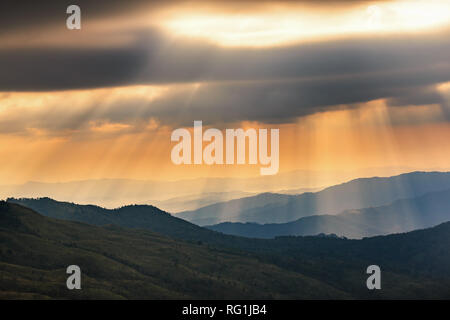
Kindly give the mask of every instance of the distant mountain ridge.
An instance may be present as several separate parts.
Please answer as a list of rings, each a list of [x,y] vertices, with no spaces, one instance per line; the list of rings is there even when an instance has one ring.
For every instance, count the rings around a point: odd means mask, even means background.
[[[109,208],[114,208],[132,203],[141,204],[152,204],[151,200],[163,201],[177,197],[195,197],[202,199],[205,193],[258,193],[273,190],[307,188],[329,185],[334,181],[345,181],[347,173],[341,173],[342,178],[332,179],[323,179],[317,172],[303,171],[294,171],[287,173],[282,173],[272,176],[261,176],[245,178],[241,177],[210,177],[183,179],[172,181],[121,179],[97,179],[61,182],[49,182],[29,181],[23,184],[11,185],[0,185],[0,198],[14,197],[23,198],[49,197],[60,201],[73,202],[81,204],[93,204]]]
[[[29,181],[21,184],[11,185],[0,185],[0,200],[8,197],[25,198],[48,197],[60,201],[72,202],[80,204],[93,204],[108,208],[114,208],[133,203],[138,204],[153,204],[157,206],[161,203],[152,203],[153,199],[158,202],[177,197],[195,197],[206,200],[209,196],[203,197],[209,193],[222,193],[249,192],[255,194],[263,192],[288,193],[294,192],[298,194],[301,190],[321,188],[362,176],[366,177],[375,175],[386,176],[412,171],[409,167],[385,167],[381,168],[367,168],[358,170],[336,171],[299,170],[287,172],[281,172],[276,175],[248,177],[237,176],[233,177],[207,177],[189,178],[171,181],[151,180],[141,180],[122,178],[109,178],[56,182]],[[182,211],[197,209],[197,207],[185,207]],[[175,208],[163,205],[169,212]],[[173,212],[178,212],[178,205]],[[189,200],[185,203],[189,206]]]
[[[295,221],[281,224],[232,223],[228,222],[206,227],[210,229],[227,234],[239,236],[261,238],[271,238],[288,235],[299,236],[323,234],[333,234],[350,238],[358,238],[406,232],[431,227],[450,220],[450,189],[447,190],[429,193],[415,198],[396,200],[389,205],[345,211],[337,215],[318,215],[301,218]]]
[[[286,235],[297,235],[334,234],[351,238],[357,238],[399,232],[404,232],[432,226],[442,222],[448,221],[448,212],[443,210],[447,208],[449,196],[444,193],[435,194],[436,200],[426,202],[427,197],[414,200],[403,200],[399,202],[392,208],[388,205],[365,208],[348,210],[339,215],[313,215],[285,223],[279,224],[240,224],[226,223],[210,226],[206,229],[179,218],[181,215],[171,215],[155,207],[147,205],[139,205],[127,206],[115,209],[106,209],[91,205],[81,205],[65,202],[56,201],[49,198],[31,199],[19,199],[9,198],[8,201],[21,204],[49,217],[82,222],[100,226],[110,224],[133,228],[142,228],[179,239],[191,241],[207,241],[213,238],[218,244],[229,241],[226,235],[233,235],[249,237],[268,238]],[[445,186],[449,177],[449,173],[413,173],[405,175],[394,177],[395,188],[384,188],[388,190],[408,190],[402,193],[420,193],[427,189],[439,188]],[[235,206],[227,209],[250,211],[260,209],[260,205],[264,210],[276,206],[287,207],[293,198],[302,201],[318,195],[310,193],[298,196],[264,193],[256,196],[228,202]],[[370,186],[373,179],[377,185],[380,179],[386,184],[392,183],[392,179],[379,178],[363,179],[365,184]],[[357,183],[352,188],[359,186],[361,181],[357,180],[336,187],[340,194],[343,187]],[[421,221],[421,212],[429,213],[426,220]],[[433,204],[442,206],[438,211],[432,212]],[[403,182],[407,181],[412,183],[398,187],[399,180]],[[416,187],[418,183],[427,180],[429,184]],[[221,237],[214,233],[216,231],[226,234]],[[330,187],[327,192],[333,191],[334,187]],[[431,186],[430,181],[434,181],[435,185]],[[397,207],[402,203],[401,210]],[[416,210],[422,205],[422,210]],[[218,217],[223,213],[219,212]],[[226,217],[226,212],[222,215]]]
[[[205,192],[201,194],[197,194],[191,195],[174,197],[169,199],[163,200],[149,200],[145,202],[171,213],[175,213],[188,210],[195,210],[202,207],[212,204],[225,201],[256,195],[255,193],[236,191],[232,191],[228,192]]]
[[[218,224],[224,222],[253,222],[262,224],[273,223],[284,223],[293,221],[303,217],[318,215],[335,215],[347,210],[380,206],[388,204],[395,200],[416,197],[431,192],[450,189],[450,172],[413,172],[391,177],[382,178],[378,177],[357,179],[341,184],[329,187],[316,193],[306,193],[299,195],[261,194],[256,196],[233,200],[208,206],[192,211],[180,212],[177,216],[202,226]]]

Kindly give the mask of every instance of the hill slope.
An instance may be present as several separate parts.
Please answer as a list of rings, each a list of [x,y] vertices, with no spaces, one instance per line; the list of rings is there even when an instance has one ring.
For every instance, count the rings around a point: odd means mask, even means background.
[[[227,247],[222,247],[205,243],[201,245],[175,240],[143,230],[121,228],[113,226],[98,227],[75,222],[63,221],[42,216],[17,204],[0,202],[0,297],[7,298],[151,298],[157,299],[176,298],[215,298],[219,299],[268,298],[450,298],[450,222],[434,228],[403,234],[355,240],[314,237],[283,237],[271,240],[241,238],[225,236],[209,231],[213,235],[217,236]],[[71,264],[78,264],[82,270],[82,291],[68,291],[65,287],[65,268]],[[382,291],[368,291],[365,285],[366,275],[365,270],[370,264],[379,264],[382,270]]]
[[[24,198],[20,199],[9,198],[6,202],[16,203],[29,208],[45,216],[65,220],[82,222],[93,225],[102,226],[111,224],[123,227],[144,229],[178,239],[197,241],[209,239],[215,232],[205,229],[181,219],[173,216],[155,207],[148,205],[132,205],[123,207],[116,209],[106,209],[98,206],[90,205],[82,205],[71,203],[57,201],[49,198],[29,199]]]
[[[209,298],[224,299],[247,298],[273,298],[344,297],[348,295],[321,282],[292,271],[284,270],[272,264],[261,262],[254,258],[234,253],[173,240],[150,232],[112,227],[99,227],[43,217],[29,209],[16,204],[0,202],[0,298],[101,298],[112,299],[129,298],[136,299],[149,298],[156,299]],[[66,267],[73,264],[79,265],[82,271],[82,290],[71,291],[66,289]]]

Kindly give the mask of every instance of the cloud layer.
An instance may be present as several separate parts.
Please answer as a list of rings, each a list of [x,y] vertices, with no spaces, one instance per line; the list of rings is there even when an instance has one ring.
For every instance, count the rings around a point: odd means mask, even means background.
[[[141,95],[114,96],[110,99],[92,99],[80,107],[71,106],[72,98],[34,110],[22,116],[28,105],[20,105],[15,110],[9,109],[0,113],[2,132],[21,132],[24,127],[60,130],[71,130],[95,123],[145,124],[152,120],[172,126],[191,125],[194,119],[202,119],[207,125],[244,121],[258,121],[268,123],[292,122],[299,117],[344,106],[351,108],[358,104],[377,99],[387,99],[389,106],[439,104],[447,111],[449,102],[436,89],[437,84],[450,81],[450,29],[379,36],[371,34],[285,46],[262,48],[229,48],[216,45],[204,40],[174,36],[155,27],[119,29],[113,24],[104,31],[94,28],[75,33],[64,31],[67,36],[51,44],[35,44],[9,45],[0,49],[0,91],[52,91],[124,87],[142,85],[166,88],[163,94],[151,99]],[[14,24],[8,17],[2,23],[12,22],[11,31],[29,26],[55,22],[55,7],[43,1],[43,8],[25,24],[19,16]],[[89,19],[94,20],[127,13],[117,1],[100,1],[89,10]],[[132,1],[129,11],[140,7],[142,1]],[[113,40],[123,36],[127,40],[117,45]],[[27,10],[18,11],[27,16]],[[28,9],[26,0],[23,4]]]

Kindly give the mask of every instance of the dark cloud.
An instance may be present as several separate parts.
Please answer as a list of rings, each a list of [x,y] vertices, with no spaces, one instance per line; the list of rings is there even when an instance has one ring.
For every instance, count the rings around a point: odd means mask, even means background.
[[[251,8],[260,7],[267,3],[274,2],[267,0],[205,0],[201,1],[187,0],[81,0],[75,1],[71,0],[2,0],[0,3],[0,36],[14,31],[33,30],[44,27],[50,26],[55,30],[61,30],[65,29],[66,9],[69,5],[75,4],[79,6],[82,10],[83,21],[89,22],[101,18],[107,17],[113,19],[128,14],[144,10],[150,11],[168,7],[173,7],[185,4],[192,6],[198,4],[201,6],[208,5],[209,7],[218,6],[223,10],[230,10],[234,12]],[[348,5],[352,3],[364,2],[360,0],[305,0],[301,1],[297,0],[286,0],[277,2],[279,3],[293,4],[301,2],[317,6],[324,5],[329,5],[330,3]]]
[[[413,87],[408,90],[404,90],[395,97],[387,100],[387,104],[390,106],[402,106],[417,105],[438,104],[440,105],[446,103],[446,99],[442,95],[435,87]]]
[[[89,50],[73,48],[69,49],[53,48],[38,48],[31,50],[0,50],[0,67],[2,71],[0,77],[0,90],[21,91],[57,90],[66,89],[102,87],[118,85],[124,85],[134,82],[142,67],[146,62],[146,53],[138,47],[128,48],[105,49],[99,48]]]
[[[421,70],[411,77],[422,77],[421,73],[424,68],[447,68],[450,49],[449,31],[435,34],[421,34],[414,36],[369,37],[277,48],[253,49],[239,49],[223,48],[199,41],[178,38],[175,40],[159,32],[139,30],[131,33],[135,40],[126,46],[105,48],[92,47],[42,48],[12,48],[0,50],[0,90],[55,90],[77,88],[89,88],[133,84],[161,84],[187,82],[248,81],[273,80],[299,78],[329,77],[347,75],[356,75]],[[442,81],[441,75],[435,81]]]
[[[64,121],[58,121],[67,106],[36,114],[26,122],[17,120],[21,125],[54,130],[81,128],[86,121],[99,121],[129,123],[155,118],[163,123],[173,125],[189,125],[198,118],[210,124],[249,120],[269,122],[288,122],[298,117],[334,108],[339,105],[351,105],[379,98],[388,98],[391,106],[403,105],[444,104],[445,100],[431,87],[438,83],[450,81],[450,43],[449,30],[431,33],[418,33],[414,35],[369,36],[264,49],[226,48],[202,41],[170,36],[156,30],[126,30],[121,33],[134,40],[120,46],[103,44],[119,35],[116,31],[99,36],[95,43],[76,46],[66,44],[78,40],[88,33],[95,39],[95,35],[85,29],[78,33],[67,32],[67,42],[50,46],[21,46],[0,48],[0,91],[41,91],[122,86],[137,84],[178,84],[203,83],[196,90],[189,86],[177,86],[155,101],[149,103],[147,99],[117,100],[95,113],[95,107],[74,110]],[[102,14],[119,14],[124,3],[117,1],[99,1],[89,14],[94,18]],[[45,14],[38,14],[29,22],[30,26],[47,19],[54,22],[54,7]],[[3,130],[11,131],[20,130],[14,123],[14,119],[2,120]],[[139,5],[142,1],[133,1],[129,6]],[[14,24],[13,18],[6,18],[7,22]],[[111,7],[103,12],[107,2]],[[44,1],[43,8],[50,4]],[[21,17],[16,24],[21,24]]]
[[[405,90],[399,93],[394,97],[387,99],[387,105],[393,107],[415,106],[434,105],[438,105],[440,109],[440,121],[450,122],[450,102],[436,87],[432,86],[430,87],[425,86],[421,87],[412,87]]]
[[[419,70],[395,73],[389,72],[355,76],[340,76],[324,79],[296,79],[273,81],[259,81],[203,84],[199,86],[193,85],[175,86],[155,100],[150,100],[144,96],[116,96],[112,99],[99,97],[93,99],[81,107],[68,107],[73,103],[74,95],[66,101],[57,100],[56,104],[43,107],[12,110],[9,116],[0,116],[0,127],[2,132],[23,132],[30,128],[37,128],[56,134],[69,132],[75,130],[89,130],[89,123],[114,123],[127,124],[136,130],[144,128],[151,119],[172,127],[191,126],[194,120],[203,120],[205,125],[220,126],[235,122],[246,121],[260,121],[266,123],[286,123],[294,121],[299,117],[323,111],[332,110],[343,105],[347,108],[357,107],[359,103],[380,98],[389,98],[390,105],[401,106],[414,104],[423,105],[438,103],[445,107],[446,100],[429,85],[448,76],[450,69],[434,69],[424,68]],[[431,121],[448,121],[450,118],[436,119]],[[406,123],[404,119],[395,123]],[[415,77],[418,72],[422,77]]]
[[[144,7],[160,6],[171,3],[171,1],[122,0],[76,0],[78,1],[69,0],[5,0],[0,1],[0,35],[8,34],[15,31],[28,30],[33,30],[50,26],[56,30],[62,30],[65,28],[66,10],[68,6],[74,4],[79,5],[82,10],[82,15],[83,21],[90,21],[104,17],[112,17],[129,13],[140,9]]]
[[[182,89],[164,96],[148,105],[148,116],[154,116],[166,123],[177,125],[187,125],[192,124],[193,120],[200,119],[211,124],[223,123],[247,120],[251,121],[255,120],[265,122],[290,122],[298,117],[332,109],[337,106],[344,105],[350,106],[363,102],[376,99],[403,96],[408,92],[414,91],[435,82],[447,79],[450,72],[450,66],[445,69],[435,70],[426,68],[397,74],[387,72],[370,75],[344,76],[329,78],[260,82],[221,84],[208,84],[195,89]],[[415,77],[419,71],[422,77]],[[427,103],[426,98],[421,101]]]

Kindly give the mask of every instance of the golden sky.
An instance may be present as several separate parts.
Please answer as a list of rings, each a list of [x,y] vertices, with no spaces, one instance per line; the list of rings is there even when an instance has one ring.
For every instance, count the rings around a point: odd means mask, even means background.
[[[170,159],[171,147],[170,134],[175,128],[192,126],[194,120],[203,120],[209,128],[280,128],[280,173],[298,170],[357,171],[364,175],[367,168],[380,168],[380,174],[388,174],[388,168],[397,167],[426,170],[450,170],[450,144],[450,42],[450,3],[446,1],[356,1],[292,2],[248,2],[244,5],[217,2],[213,5],[197,2],[177,2],[163,6],[153,6],[89,16],[89,7],[82,8],[82,31],[69,31],[54,23],[30,25],[29,29],[18,26],[0,36],[0,96],[0,184],[15,184],[32,180],[49,182],[109,178],[173,180],[201,177],[253,177],[259,175],[259,165],[175,166]]]

